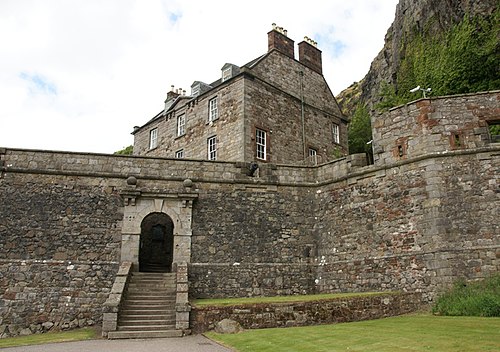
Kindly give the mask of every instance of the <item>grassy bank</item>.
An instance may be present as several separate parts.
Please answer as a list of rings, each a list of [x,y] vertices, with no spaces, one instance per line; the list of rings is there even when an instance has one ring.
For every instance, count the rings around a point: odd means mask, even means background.
[[[464,317],[448,317],[424,315],[412,315],[361,322],[294,328],[285,328],[250,330],[238,334],[228,335],[221,335],[212,332],[205,334],[209,337],[241,352],[324,352],[349,351],[380,351],[384,352],[409,351],[500,351],[500,318]]]
[[[461,280],[455,283],[452,289],[440,295],[433,307],[433,314],[453,316],[473,316],[496,317],[500,317],[500,273],[484,280],[475,282],[468,282]]]
[[[97,338],[97,334],[95,328],[82,328],[84,329],[79,329],[61,332],[51,332],[43,334],[36,334],[32,335],[9,338],[0,339],[0,348],[21,346],[26,345],[32,345],[49,343],[64,342],[85,340]]]

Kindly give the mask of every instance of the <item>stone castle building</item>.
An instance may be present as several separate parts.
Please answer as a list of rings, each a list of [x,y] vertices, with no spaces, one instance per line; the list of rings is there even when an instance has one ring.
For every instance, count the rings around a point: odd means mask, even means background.
[[[294,55],[294,42],[282,28],[275,26],[268,34],[268,52],[240,67],[227,63],[221,68],[221,77],[210,85],[196,80],[191,87],[191,95],[187,97],[183,91],[172,91],[167,94],[165,109],[144,125],[134,129],[134,155],[155,156],[178,158],[236,161],[252,161],[263,163],[299,164],[322,163],[335,159],[347,153],[347,123],[322,73],[321,51],[316,47],[316,43],[307,37],[298,46],[298,61]]]
[[[0,337],[103,323],[105,334],[118,336],[130,291],[149,287],[133,280],[154,271],[163,271],[172,281],[174,299],[170,309],[175,331],[181,334],[195,328],[190,303],[194,298],[374,291],[400,291],[418,295],[426,303],[457,278],[478,279],[498,272],[500,265],[499,193],[500,145],[492,140],[487,126],[500,122],[500,91],[421,99],[376,116],[372,119],[374,165],[366,165],[366,156],[357,154],[331,160],[331,148],[345,147],[345,123],[320,72],[315,45],[305,42],[303,60],[294,61],[292,53],[282,53],[291,44],[283,32],[269,33],[271,50],[260,58],[240,68],[230,65],[232,78],[206,87],[200,84],[199,96],[179,96],[168,102],[166,110],[135,132],[135,155],[131,156],[0,148]],[[304,165],[304,146],[317,148],[317,155],[329,161]],[[265,160],[259,157],[258,129],[265,131]],[[216,135],[218,160],[210,160],[209,138]],[[210,123],[210,100],[217,98],[218,118]],[[185,134],[177,137],[178,117],[184,115]],[[339,143],[332,139],[332,124],[339,124]],[[259,100],[261,105],[252,103],[252,96]],[[184,158],[174,155],[184,149]],[[303,78],[304,101],[300,92]],[[279,69],[281,63],[290,70]]]

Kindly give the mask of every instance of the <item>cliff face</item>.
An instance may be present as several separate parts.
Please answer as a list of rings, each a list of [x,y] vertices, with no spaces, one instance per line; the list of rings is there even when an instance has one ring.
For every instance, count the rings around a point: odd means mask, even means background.
[[[398,84],[401,74],[402,64],[418,37],[423,38],[436,38],[448,32],[467,17],[472,18],[485,18],[487,22],[492,23],[493,31],[496,27],[498,43],[498,18],[495,18],[495,12],[498,12],[498,0],[401,0],[396,8],[395,20],[387,32],[384,46],[372,63],[369,71],[363,80],[351,86],[339,94],[338,99],[345,113],[349,116],[358,103],[366,104],[372,111],[375,104],[380,101],[381,83],[385,82],[394,88],[395,92],[399,90]],[[422,82],[415,82],[415,86],[419,84],[425,84]]]

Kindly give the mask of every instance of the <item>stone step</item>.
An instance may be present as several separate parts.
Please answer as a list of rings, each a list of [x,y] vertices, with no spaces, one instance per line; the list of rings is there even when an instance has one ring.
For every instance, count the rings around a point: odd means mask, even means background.
[[[173,272],[169,272],[171,273],[165,272],[167,273],[149,272],[132,272],[131,275],[134,276],[139,276],[154,277],[158,276],[165,277],[175,277],[177,273]]]
[[[177,284],[154,283],[149,283],[145,284],[139,283],[131,283],[127,285],[130,290],[149,291],[150,289],[155,290],[166,290],[175,291],[177,286],[175,285]]]
[[[142,282],[146,283],[151,282],[158,282],[175,283],[175,278],[157,278],[137,277],[131,277],[130,279],[129,277],[129,282]]]
[[[134,311],[140,310],[147,311],[160,311],[164,312],[171,311],[175,311],[175,307],[172,304],[154,305],[145,304],[139,305],[138,304],[132,305],[125,303],[122,307],[121,312]]]
[[[143,308],[148,306],[144,306],[136,307],[138,306],[133,306],[131,307],[123,307],[120,311],[120,315],[142,315],[140,314],[149,315],[147,314],[154,315],[169,314],[175,312],[175,308],[171,306],[165,307]]]
[[[159,314],[155,315],[147,314],[132,314],[120,315],[119,321],[127,322],[134,321],[171,321],[175,321],[176,316],[175,312],[172,312],[168,314]]]
[[[166,324],[150,325],[134,325],[122,326],[118,326],[118,331],[150,331],[175,330],[175,323],[173,324],[168,324],[164,323]]]
[[[127,320],[121,319],[118,323],[119,328],[120,327],[137,326],[147,326],[152,325],[156,326],[161,325],[170,325],[174,326],[175,324],[175,319],[150,319],[142,320],[136,319],[138,320],[131,319],[133,320]]]
[[[175,292],[171,293],[159,292],[155,294],[147,294],[140,292],[128,292],[126,295],[125,299],[136,300],[157,300],[164,299],[169,300],[174,299],[176,298],[176,294]]]
[[[146,281],[150,280],[151,281],[158,280],[175,281],[176,277],[174,276],[154,276],[136,275],[132,275],[128,278],[131,280],[142,280]]]
[[[163,283],[129,283],[127,288],[134,290],[141,290],[143,291],[153,289],[173,290],[177,289],[175,284]]]
[[[123,303],[126,305],[149,305],[153,306],[162,305],[166,305],[170,304],[175,305],[175,297],[170,297],[172,298],[152,299],[134,299],[126,298]]]
[[[183,330],[171,330],[163,330],[153,331],[149,330],[141,331],[112,331],[108,333],[108,339],[137,339],[160,338],[183,337]]]

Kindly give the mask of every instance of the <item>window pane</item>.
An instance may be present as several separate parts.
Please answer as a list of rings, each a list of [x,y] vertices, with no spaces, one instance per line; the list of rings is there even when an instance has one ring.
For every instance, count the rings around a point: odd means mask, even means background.
[[[214,137],[210,137],[207,141],[208,153],[208,159],[211,160],[216,160],[217,158],[217,149],[216,136],[212,136]]]
[[[314,148],[309,148],[309,159],[315,166],[317,163],[317,150],[313,149]]]
[[[258,129],[256,129],[256,155],[257,159],[266,160],[266,132],[262,130]]]
[[[333,141],[338,144],[340,142],[339,135],[339,125],[335,124],[333,124],[332,127]]]
[[[149,149],[153,149],[157,147],[157,145],[158,129],[156,128],[150,131],[150,138]]]
[[[216,120],[218,117],[217,98],[214,98],[209,101],[209,122]]]
[[[177,136],[181,136],[185,134],[185,115],[179,115],[177,119]]]

